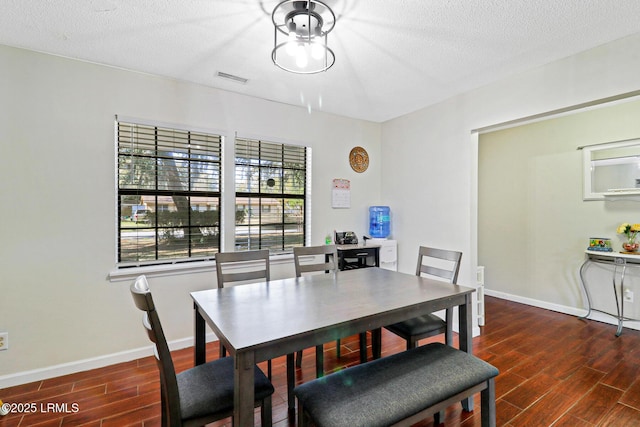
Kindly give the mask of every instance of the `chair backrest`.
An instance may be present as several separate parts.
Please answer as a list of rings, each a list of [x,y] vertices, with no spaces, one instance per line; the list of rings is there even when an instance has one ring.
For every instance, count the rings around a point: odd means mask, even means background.
[[[266,281],[270,281],[269,249],[257,250],[252,251],[215,253],[218,288],[223,288],[226,283],[238,282],[261,279]]]
[[[320,245],[322,246],[300,247],[295,247],[293,248],[296,277],[301,277],[303,273],[309,272],[326,271],[336,273],[338,270],[338,258],[336,245]],[[304,256],[322,256],[322,262],[315,262],[315,257],[313,263],[301,263],[300,257]]]
[[[419,250],[418,261],[415,275],[420,276],[424,274],[437,277],[444,279],[450,283],[456,284],[460,266],[462,252],[420,246]]]
[[[143,324],[151,341],[154,343],[154,351],[160,374],[163,419],[172,420],[181,420],[181,412],[178,386],[174,367],[170,352],[153,300],[146,277],[143,275],[138,277],[130,287],[130,291],[132,295],[136,307],[144,312],[143,320]],[[173,425],[170,421],[168,425]]]

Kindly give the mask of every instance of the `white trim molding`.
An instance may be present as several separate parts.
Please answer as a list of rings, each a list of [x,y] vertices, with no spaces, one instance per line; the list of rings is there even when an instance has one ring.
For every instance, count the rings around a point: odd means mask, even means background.
[[[120,363],[123,363],[153,355],[153,348],[150,344],[149,346],[139,348],[111,354],[47,367],[38,369],[0,376],[0,389],[61,376],[104,367]],[[168,342],[171,351],[182,349],[188,347],[193,346],[194,340],[193,336],[180,339]],[[206,338],[208,342],[217,341],[217,337],[212,333],[208,333]]]
[[[164,264],[134,267],[124,268],[117,268],[109,272],[108,277],[111,282],[131,281],[142,274],[152,277],[168,276],[184,274],[210,272],[215,274],[215,260],[204,260],[202,261],[179,262],[168,264]],[[270,265],[275,265],[292,262],[293,258],[292,253],[275,254],[270,256]],[[231,269],[244,267],[230,267]]]
[[[485,295],[528,305],[578,317],[582,317],[587,313],[587,309],[583,309],[556,304],[502,292],[485,289]],[[594,310],[586,320],[593,320],[617,326],[618,324],[616,317],[595,311]],[[630,320],[624,320],[624,327],[629,329],[640,330],[640,321]],[[614,329],[612,333],[616,333]]]

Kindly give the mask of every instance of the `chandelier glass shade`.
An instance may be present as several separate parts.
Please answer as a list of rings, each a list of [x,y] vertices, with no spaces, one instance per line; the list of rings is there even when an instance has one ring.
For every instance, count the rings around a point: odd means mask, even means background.
[[[277,5],[272,14],[272,20],[275,28],[274,45],[271,56],[275,65],[287,71],[302,74],[311,74],[326,71],[335,63],[335,54],[327,45],[327,35],[335,26],[335,16],[330,7],[318,0],[301,1],[295,0],[285,0]]]

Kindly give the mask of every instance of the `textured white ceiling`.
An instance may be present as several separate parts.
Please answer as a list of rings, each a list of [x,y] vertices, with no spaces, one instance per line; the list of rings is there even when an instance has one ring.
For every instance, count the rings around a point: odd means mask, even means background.
[[[334,66],[326,72],[312,75],[296,75],[277,68],[270,60],[274,33],[270,13],[279,1],[261,0],[1,0],[0,5],[0,43],[183,80],[262,98],[351,117],[380,122],[405,114],[499,79],[635,33],[640,32],[640,0],[325,0],[337,15],[337,24],[328,38],[337,58]],[[219,71],[247,78],[249,83],[242,84],[215,77]]]

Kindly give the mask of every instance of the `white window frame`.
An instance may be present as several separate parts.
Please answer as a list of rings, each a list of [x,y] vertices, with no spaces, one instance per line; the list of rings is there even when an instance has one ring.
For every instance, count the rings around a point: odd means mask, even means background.
[[[118,115],[114,127],[114,134],[117,135],[117,120],[146,125],[188,130],[217,134],[222,137],[221,154],[222,158],[221,207],[220,217],[221,227],[220,250],[234,251],[235,219],[235,139],[236,133],[233,137],[228,131],[169,123]],[[151,277],[168,276],[206,272],[215,272],[215,260],[207,260],[184,263],[160,264],[126,268],[120,268],[116,265],[109,273],[108,277],[111,282],[131,281],[141,274]],[[242,138],[256,139],[305,147],[307,151],[306,162],[305,237],[305,246],[309,246],[311,239],[312,183],[312,148],[306,145],[278,138],[250,135],[242,135]],[[271,254],[270,261],[272,265],[287,264],[292,261],[292,254]],[[114,173],[115,197],[114,206],[118,206],[117,173]],[[115,171],[118,166],[117,140],[114,145],[114,155]],[[115,248],[114,259],[117,259],[117,241]],[[116,221],[114,230],[118,230],[118,225]],[[229,222],[228,218],[234,219]]]

